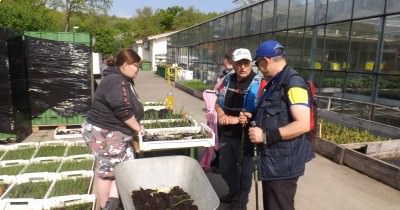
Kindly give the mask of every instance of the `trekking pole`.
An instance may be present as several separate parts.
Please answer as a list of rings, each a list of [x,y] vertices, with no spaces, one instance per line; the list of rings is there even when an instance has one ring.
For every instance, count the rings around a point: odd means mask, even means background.
[[[258,145],[254,144],[254,153],[253,157],[254,167],[254,176],[255,188],[256,204],[256,210],[259,210],[258,193],[258,165],[257,146]],[[251,124],[252,127],[255,127],[256,125],[255,121],[252,121]]]
[[[242,125],[241,141],[240,148],[240,177],[239,194],[239,205],[241,209],[242,207],[242,192],[243,176],[243,167],[244,163],[243,162],[244,157],[243,151],[243,147],[245,136],[245,125]],[[244,113],[247,110],[243,109],[240,111]]]

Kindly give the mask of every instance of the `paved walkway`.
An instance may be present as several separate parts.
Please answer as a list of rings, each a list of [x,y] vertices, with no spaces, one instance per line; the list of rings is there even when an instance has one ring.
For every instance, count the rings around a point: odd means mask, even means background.
[[[400,191],[399,191],[343,165],[339,165],[317,154],[316,158],[307,164],[306,174],[300,180],[298,184],[298,189],[295,201],[295,205],[297,210],[380,210],[396,210],[400,209]],[[151,72],[141,71],[136,81],[136,88],[140,96],[143,101],[157,101],[164,100],[169,90],[173,93],[175,101],[175,111],[183,110],[193,117],[199,122],[205,122],[204,102],[174,87],[173,84],[169,84],[163,79]],[[209,172],[206,173],[217,194],[220,195],[227,193],[227,187],[220,175]],[[248,209],[255,210],[255,199],[254,184],[249,198]],[[225,204],[221,204],[219,210],[227,209]],[[262,209],[262,202],[260,198],[260,209]],[[261,183],[257,184],[261,189]],[[262,195],[260,191],[259,195]]]

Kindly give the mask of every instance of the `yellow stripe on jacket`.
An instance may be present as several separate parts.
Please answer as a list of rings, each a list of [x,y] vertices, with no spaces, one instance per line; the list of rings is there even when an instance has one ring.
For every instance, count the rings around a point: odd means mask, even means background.
[[[306,89],[299,87],[293,87],[289,89],[288,94],[289,101],[291,105],[297,104],[301,104],[308,105],[308,93]]]

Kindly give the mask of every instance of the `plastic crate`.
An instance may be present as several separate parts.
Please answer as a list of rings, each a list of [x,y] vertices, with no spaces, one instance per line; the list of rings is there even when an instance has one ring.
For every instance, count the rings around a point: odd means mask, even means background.
[[[161,187],[170,187],[179,186],[190,195],[198,209],[210,210],[217,209],[219,205],[219,199],[203,170],[196,160],[185,156],[162,156],[164,157],[145,158],[125,161],[116,165],[115,170],[116,181],[117,187],[125,209],[134,210],[135,208],[131,196],[132,190],[147,189],[155,189]]]
[[[43,205],[43,209],[45,210],[49,210],[53,208],[60,208],[68,206],[78,205],[79,204],[92,203],[92,205],[91,209],[94,210],[95,208],[95,204],[96,198],[94,194],[90,194],[86,195],[70,195],[54,197],[49,198],[44,200]]]
[[[70,129],[56,128],[54,131],[54,139],[64,139],[79,138],[83,138],[82,135],[82,129],[80,128]]]
[[[201,125],[196,127],[190,127],[170,128],[152,129],[148,129],[145,131],[151,135],[158,134],[165,135],[176,133],[192,133],[205,132],[208,134],[208,138],[196,139],[187,139],[171,140],[147,141],[143,141],[142,135],[139,135],[139,145],[140,151],[162,150],[169,149],[185,148],[196,147],[210,147],[215,146],[215,133],[205,124],[201,123]]]

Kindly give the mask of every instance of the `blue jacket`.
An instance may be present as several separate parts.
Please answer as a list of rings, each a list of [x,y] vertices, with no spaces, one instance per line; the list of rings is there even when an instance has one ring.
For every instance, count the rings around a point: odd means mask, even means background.
[[[279,180],[295,178],[303,175],[305,170],[305,163],[314,158],[315,156],[313,152],[312,143],[308,140],[306,134],[302,135],[290,140],[283,140],[269,146],[266,144],[259,144],[258,147],[260,180]],[[294,86],[303,87],[307,89],[307,85],[304,79],[298,75],[298,73],[287,65],[278,76],[279,76],[270,90],[265,92],[257,108],[256,115],[256,124],[265,131],[269,129],[275,129],[287,125],[292,121],[292,117],[289,108],[286,92],[289,88]]]

